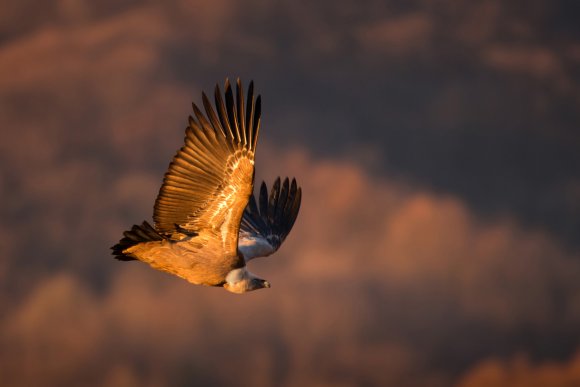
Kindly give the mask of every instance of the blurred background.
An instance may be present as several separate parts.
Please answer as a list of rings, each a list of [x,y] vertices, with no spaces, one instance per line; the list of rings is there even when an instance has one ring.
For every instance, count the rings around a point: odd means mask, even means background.
[[[265,386],[580,386],[580,4],[574,1],[427,0],[397,1],[164,1],[0,1],[0,377],[2,386],[175,386],[208,385]],[[239,75],[246,84],[252,79],[263,99],[262,131],[257,158],[257,182],[265,178],[270,186],[275,176],[295,176],[303,188],[303,206],[295,227],[277,255],[250,263],[251,269],[273,283],[273,288],[237,297],[221,289],[198,287],[137,262],[116,262],[108,250],[132,224],[152,219],[153,204],[169,161],[181,144],[192,101],[200,103],[200,93]]]

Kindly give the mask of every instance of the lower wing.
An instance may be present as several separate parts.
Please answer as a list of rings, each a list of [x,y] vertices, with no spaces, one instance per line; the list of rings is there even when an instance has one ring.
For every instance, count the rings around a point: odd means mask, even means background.
[[[287,177],[281,185],[281,179],[277,178],[269,195],[266,184],[262,181],[258,203],[254,195],[251,196],[248,204],[244,211],[240,227],[238,249],[243,255],[246,262],[254,258],[267,256],[277,251],[293,227],[301,205],[301,188],[297,186],[295,178],[290,182]]]

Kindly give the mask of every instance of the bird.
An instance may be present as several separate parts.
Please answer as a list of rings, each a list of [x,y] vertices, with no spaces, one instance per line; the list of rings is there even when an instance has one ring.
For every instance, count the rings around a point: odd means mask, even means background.
[[[240,294],[272,286],[248,270],[247,262],[254,258],[269,256],[278,250],[293,227],[300,210],[302,191],[295,180],[276,178],[269,193],[266,183],[262,182],[258,196],[254,194],[255,154],[261,122],[261,96],[254,97],[254,82],[250,82],[245,102],[242,82],[237,78],[235,95],[228,78],[225,82],[223,98],[218,84],[214,90],[215,110],[204,91],[201,96],[205,115],[195,103],[186,128],[184,143],[173,158],[165,175],[154,206],[153,225],[145,221],[124,232],[119,242],[111,247],[113,256],[120,261],[141,261],[156,269],[178,276],[195,285],[222,287],[232,293]]]

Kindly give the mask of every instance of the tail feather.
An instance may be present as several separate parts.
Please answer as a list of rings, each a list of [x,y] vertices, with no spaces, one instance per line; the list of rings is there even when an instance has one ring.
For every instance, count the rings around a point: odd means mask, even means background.
[[[136,259],[124,253],[125,250],[140,243],[154,241],[159,241],[165,239],[162,235],[155,230],[146,220],[140,225],[134,225],[130,230],[123,233],[124,237],[115,245],[111,248],[116,259],[123,261],[129,261]]]

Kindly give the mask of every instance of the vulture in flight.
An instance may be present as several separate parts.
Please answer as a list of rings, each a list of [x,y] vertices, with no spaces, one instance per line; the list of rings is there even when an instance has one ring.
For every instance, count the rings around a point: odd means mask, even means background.
[[[255,152],[260,127],[261,97],[254,98],[253,81],[249,86],[246,101],[241,83],[238,78],[235,95],[229,82],[225,81],[225,103],[217,84],[215,90],[215,111],[206,95],[201,93],[205,114],[193,103],[194,117],[190,116],[183,147],[175,155],[166,173],[154,206],[153,226],[146,221],[139,225],[134,225],[112,249],[116,259],[123,261],[140,260],[155,268],[178,276],[194,284],[223,287],[234,294],[270,287],[270,283],[248,271],[246,264],[250,259],[269,255],[276,252],[294,225],[301,203],[301,188],[297,186],[295,179],[276,179],[269,193],[266,184],[262,182],[257,199],[253,194]]]

